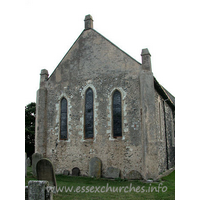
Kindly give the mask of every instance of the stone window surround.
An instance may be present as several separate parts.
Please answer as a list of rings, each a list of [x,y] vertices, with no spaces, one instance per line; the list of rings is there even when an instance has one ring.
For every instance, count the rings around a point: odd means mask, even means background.
[[[126,112],[126,105],[125,101],[126,93],[121,87],[116,87],[114,88],[113,88],[109,96],[108,102],[109,102],[107,107],[109,112],[108,117],[109,117],[108,124],[107,124],[110,130],[107,130],[107,133],[109,133],[109,140],[112,141],[121,140],[125,140],[125,133],[129,131],[125,129],[124,125],[125,117],[127,113]],[[113,95],[116,90],[118,90],[121,94],[121,100],[122,114],[121,112],[122,118],[122,136],[114,137],[113,136],[113,128],[112,124],[113,120],[112,107],[112,103]]]
[[[84,139],[86,140],[95,138],[94,137],[94,95],[93,91],[91,87],[88,87],[86,91],[85,90],[85,94],[84,97],[85,95],[84,108]],[[90,137],[86,138],[86,129],[85,131],[86,118],[85,113],[86,115],[85,111],[86,107],[86,92],[90,89],[91,89],[93,98],[92,101],[93,115],[93,137]]]
[[[162,120],[164,121],[163,117],[162,119],[162,114],[163,110],[161,110],[162,108],[162,101],[160,95],[158,95],[158,107],[159,105],[158,110],[159,114],[158,112],[158,116],[159,120],[158,118],[159,122],[159,140],[162,141],[163,141],[163,136],[164,138],[163,133]]]
[[[106,134],[109,134],[109,140],[112,141],[121,140],[125,140],[125,136],[128,131],[126,127],[124,127],[125,119],[127,114],[126,109],[126,102],[125,104],[126,92],[120,87],[116,87],[112,89],[108,98],[108,102],[107,109],[109,112],[108,116],[107,114],[108,121],[107,125],[108,129],[107,128]],[[60,95],[58,99],[59,109],[59,129],[58,142],[62,141],[65,142],[70,142],[71,128],[71,126],[69,122],[71,121],[71,107],[70,100],[67,96],[65,92]],[[78,134],[82,136],[81,141],[82,142],[96,142],[97,129],[96,128],[98,124],[98,116],[97,112],[99,104],[97,101],[97,93],[95,87],[90,83],[83,88],[81,92],[81,96],[83,101],[83,105],[85,105],[85,93],[89,87],[93,90],[94,99],[93,97],[94,113],[94,136],[93,138],[85,139],[84,136],[84,111],[85,107],[83,106],[81,113],[82,113],[82,117],[80,119],[80,130]],[[122,110],[122,136],[113,138],[112,117],[112,98],[115,90],[118,90],[121,94],[122,100],[121,98]],[[67,130],[68,136],[66,140],[60,139],[60,119],[61,109],[60,107],[62,98],[66,98],[68,103],[67,108]]]
[[[172,123],[171,121],[172,129],[172,147],[175,147],[175,126],[173,113],[171,111]]]
[[[122,136],[122,107],[123,109],[122,104],[122,95],[120,91],[116,89],[116,90],[113,91],[112,96],[112,125],[113,135],[112,133],[113,137],[114,138],[121,138]],[[120,119],[121,127],[121,135],[115,136],[114,135],[114,127],[115,129],[114,120],[114,115],[113,117],[114,109],[113,105],[114,107],[114,103],[115,99],[114,101],[114,96],[116,92],[118,92],[120,96],[120,104],[121,110],[120,108],[121,121]]]
[[[68,115],[68,102],[66,98],[64,97],[62,97],[60,101],[60,119],[59,128],[60,126],[59,135],[59,139],[62,140],[67,140],[68,136],[68,116],[67,117],[67,125],[66,123],[67,127],[67,138],[65,139],[61,139],[61,121],[62,107],[62,101],[65,99],[67,103],[67,113],[66,114]]]
[[[81,114],[82,112],[82,117],[80,119],[81,125],[79,135],[81,134],[82,136],[81,142],[96,142],[97,129],[96,128],[98,124],[98,119],[97,121],[98,116],[97,112],[99,103],[97,101],[97,93],[95,87],[90,83],[88,83],[82,90],[81,95],[83,103],[84,107],[83,105],[82,111]],[[93,122],[94,120],[93,125],[93,138],[85,138],[84,126],[85,124],[85,114],[84,116],[85,110],[85,97],[86,91],[89,89],[87,88],[91,88],[93,92]]]
[[[58,128],[59,126],[58,134],[59,132],[58,137],[58,142],[62,141],[66,142],[70,142],[70,138],[71,132],[70,133],[71,125],[69,123],[71,120],[70,121],[71,117],[70,119],[71,113],[71,109],[70,100],[67,96],[66,93],[62,93],[59,97],[58,103],[59,107],[59,124]],[[60,139],[60,127],[61,121],[60,123],[61,118],[60,120],[61,112],[61,101],[64,97],[67,101],[67,139]]]

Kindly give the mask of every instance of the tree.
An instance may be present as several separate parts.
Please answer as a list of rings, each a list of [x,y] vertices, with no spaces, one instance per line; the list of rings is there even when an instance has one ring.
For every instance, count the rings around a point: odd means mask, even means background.
[[[36,107],[36,103],[33,102],[25,106],[25,152],[27,153],[27,157],[32,157],[30,156],[34,153],[35,139],[35,121]]]

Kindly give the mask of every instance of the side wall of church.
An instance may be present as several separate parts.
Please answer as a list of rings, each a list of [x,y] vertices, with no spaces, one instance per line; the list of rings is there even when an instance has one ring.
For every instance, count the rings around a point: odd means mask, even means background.
[[[171,109],[169,105],[166,102],[165,105],[165,109],[166,125],[166,129],[167,145],[167,154],[168,166],[166,167],[170,168],[175,166],[175,129],[174,114]]]
[[[158,160],[159,162],[158,167],[159,173],[165,172],[167,164],[166,151],[166,146],[165,129],[164,112],[163,104],[163,100],[161,96],[155,90],[155,100],[156,118],[156,126],[157,134],[158,152]]]
[[[175,166],[175,147],[174,134],[175,126],[174,122],[173,111],[172,109],[164,100],[158,93],[155,89],[155,102],[156,116],[156,120],[157,138],[158,148],[159,174],[160,174],[168,169]]]

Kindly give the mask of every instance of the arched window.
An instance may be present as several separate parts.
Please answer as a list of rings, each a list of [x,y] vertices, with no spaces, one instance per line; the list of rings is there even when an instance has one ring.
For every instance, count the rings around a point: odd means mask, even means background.
[[[85,136],[86,140],[88,138],[93,138],[94,127],[93,126],[94,122],[93,124],[93,92],[91,88],[88,88],[85,94],[85,122],[84,126],[85,130]]]
[[[62,140],[66,140],[67,138],[67,102],[66,98],[62,98],[61,103],[61,108],[60,123],[60,139]]]
[[[113,93],[112,106],[112,114],[113,124],[112,122],[113,128],[113,137],[117,137],[122,136],[122,112],[121,97],[121,93],[117,90]]]

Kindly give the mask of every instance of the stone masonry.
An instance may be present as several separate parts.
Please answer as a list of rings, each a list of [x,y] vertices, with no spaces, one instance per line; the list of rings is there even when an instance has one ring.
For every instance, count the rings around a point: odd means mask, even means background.
[[[45,68],[42,70],[40,76],[40,87],[37,92],[35,152],[39,153],[52,161],[56,172],[61,174],[66,169],[71,171],[74,167],[78,167],[82,175],[89,176],[89,163],[92,157],[98,157],[102,162],[102,176],[105,177],[107,167],[113,167],[121,170],[121,178],[124,178],[130,171],[135,170],[139,172],[144,179],[152,178],[155,179],[162,172],[174,166],[174,108],[175,106],[167,94],[166,90],[156,82],[152,72],[151,61],[151,56],[148,49],[143,49],[141,54],[142,60],[142,64],[135,60],[93,29],[93,19],[89,14],[85,19],[85,28],[73,45],[50,76]],[[85,139],[84,125],[85,93],[88,88],[91,88],[93,92],[94,124],[94,134],[93,138]],[[122,101],[122,137],[113,137],[112,114],[112,101],[113,93],[117,90],[121,93]],[[67,140],[60,139],[60,130],[61,100],[64,96],[67,100]]]

